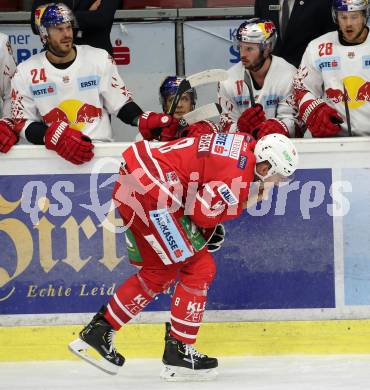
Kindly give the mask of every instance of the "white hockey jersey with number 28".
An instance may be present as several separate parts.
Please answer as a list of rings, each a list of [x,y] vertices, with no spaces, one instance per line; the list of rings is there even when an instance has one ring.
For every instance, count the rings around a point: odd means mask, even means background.
[[[351,125],[353,135],[370,135],[370,129],[368,125],[370,116],[370,33],[363,44],[351,46],[344,46],[339,41],[338,32],[334,30],[310,42],[305,52],[294,82],[295,92],[308,91],[303,97],[299,105],[310,99],[322,97],[342,116],[345,122],[341,125],[342,131],[337,135],[348,136],[344,100],[344,86],[347,91]]]

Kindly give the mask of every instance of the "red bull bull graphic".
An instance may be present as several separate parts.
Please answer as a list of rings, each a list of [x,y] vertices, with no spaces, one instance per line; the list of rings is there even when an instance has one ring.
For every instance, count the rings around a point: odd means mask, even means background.
[[[370,102],[370,82],[365,82],[358,90],[356,97],[356,101],[363,101]]]
[[[360,77],[356,76],[348,76],[343,79],[343,83],[347,92],[347,96],[341,88],[334,88],[330,87],[325,90],[326,97],[334,103],[336,104],[343,103],[344,105],[344,100],[347,100],[349,109],[354,109],[358,108],[370,101],[370,82],[365,80]]]
[[[267,33],[270,34],[275,30],[275,27],[273,23],[271,22],[266,22],[268,21],[264,22],[264,28]]]
[[[101,118],[102,116],[102,109],[86,103],[78,110],[76,119],[78,124],[82,122],[85,123],[92,123],[96,120]]]
[[[342,102],[343,100],[344,95],[341,89],[328,88],[325,92],[326,93],[326,97],[332,101],[332,102],[337,104]]]
[[[78,100],[66,100],[60,103],[59,106],[54,108],[43,116],[43,118],[46,124],[50,124],[54,122],[64,121],[68,123],[73,128],[77,130],[81,130],[88,124],[93,123],[101,118],[103,113],[102,108],[86,103],[84,103]]]
[[[53,108],[50,112],[43,116],[45,123],[50,124],[55,122],[59,122],[63,121],[65,122],[69,122],[68,118],[66,114],[60,108],[56,107],[57,108]]]

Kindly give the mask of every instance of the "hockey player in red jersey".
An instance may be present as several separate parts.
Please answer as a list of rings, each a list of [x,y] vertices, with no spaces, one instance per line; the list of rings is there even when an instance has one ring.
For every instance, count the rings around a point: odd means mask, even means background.
[[[114,199],[125,224],[129,256],[132,263],[139,266],[140,270],[121,284],[112,299],[96,314],[92,320],[80,333],[80,337],[70,344],[70,349],[83,359],[110,373],[116,373],[126,359],[114,349],[112,338],[115,332],[141,312],[154,298],[178,280],[172,299],[171,312],[171,325],[167,330],[163,357],[164,369],[160,377],[167,380],[178,380],[186,378],[209,379],[216,375],[217,359],[198,352],[194,346],[205,308],[208,290],[215,276],[216,268],[212,255],[207,249],[207,243],[219,223],[239,216],[250,203],[249,191],[252,182],[275,183],[290,176],[296,169],[298,158],[295,147],[287,137],[279,134],[267,135],[257,142],[249,135],[244,133],[231,134],[213,133],[171,141],[158,148],[145,140],[134,144],[124,151],[120,172],[113,194]],[[94,359],[88,353],[89,348],[95,349],[102,357],[101,361]],[[205,125],[198,123],[190,126],[190,130]],[[258,196],[263,196],[263,187]]]

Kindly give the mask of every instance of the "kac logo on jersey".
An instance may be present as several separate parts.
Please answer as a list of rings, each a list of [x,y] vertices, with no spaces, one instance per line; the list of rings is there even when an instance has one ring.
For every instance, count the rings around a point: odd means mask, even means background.
[[[362,68],[365,69],[369,69],[370,67],[370,56],[368,55],[362,57]]]
[[[336,71],[341,69],[341,58],[337,56],[333,57],[328,57],[319,59],[315,61],[316,68],[321,71]]]
[[[222,198],[227,204],[231,206],[237,204],[238,202],[237,198],[236,197],[228,186],[227,184],[223,184],[222,186],[218,187],[218,192]]]
[[[39,98],[56,95],[56,84],[54,83],[46,83],[44,84],[37,85],[33,85],[29,88],[31,88],[31,92],[34,98]]]
[[[98,76],[86,76],[88,77],[78,78],[78,86],[80,91],[84,90],[95,89],[93,88],[98,88],[100,81],[100,77]]]

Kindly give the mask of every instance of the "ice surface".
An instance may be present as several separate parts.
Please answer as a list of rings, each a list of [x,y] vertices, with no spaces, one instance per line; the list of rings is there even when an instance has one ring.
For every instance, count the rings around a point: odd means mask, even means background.
[[[344,355],[342,356],[292,356],[219,358],[219,375],[215,381],[209,382],[199,382],[195,385],[197,390],[230,390],[235,389],[270,390],[366,390],[370,389],[370,355]],[[119,374],[115,376],[110,376],[83,362],[77,361],[5,363],[0,363],[0,389],[13,390],[103,390],[107,389],[112,390],[155,390],[190,389],[195,383],[164,382],[158,378],[163,364],[159,359],[130,359],[125,364]]]

